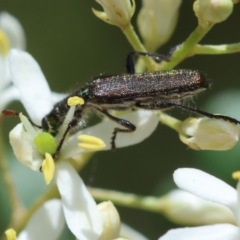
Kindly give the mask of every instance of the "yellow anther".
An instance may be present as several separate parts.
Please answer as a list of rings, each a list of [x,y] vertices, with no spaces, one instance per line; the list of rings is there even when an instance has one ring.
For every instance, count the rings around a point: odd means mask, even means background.
[[[84,99],[76,96],[72,97],[69,97],[67,103],[70,107],[78,105],[83,105],[84,103]]]
[[[10,44],[7,36],[0,28],[0,54],[6,56],[8,53],[10,49]]]
[[[45,158],[42,164],[42,170],[46,184],[48,185],[51,181],[54,175],[55,171],[55,165],[54,161],[52,157],[49,153],[45,153]]]
[[[102,150],[106,145],[103,140],[97,137],[92,136],[88,135],[80,135],[79,137],[78,135],[78,140],[82,141],[82,143],[79,143],[78,146],[83,149],[87,150],[94,151]]]
[[[240,180],[240,171],[237,171],[232,173],[232,178],[236,180]]]
[[[13,229],[11,228],[7,230],[6,229],[5,234],[7,238],[7,240],[17,240],[16,231]]]

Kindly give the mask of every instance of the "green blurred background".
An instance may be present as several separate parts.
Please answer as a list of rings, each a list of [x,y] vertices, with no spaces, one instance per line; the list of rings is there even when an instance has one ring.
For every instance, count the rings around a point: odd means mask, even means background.
[[[93,0],[0,0],[0,10],[8,12],[18,18],[25,30],[27,41],[27,49],[39,63],[53,91],[68,92],[100,74],[115,74],[125,72],[125,57],[132,49],[120,30],[97,19],[92,13],[91,7],[101,10],[100,6]],[[117,150],[97,153],[81,174],[86,184],[107,189],[112,189],[144,195],[162,195],[175,187],[172,178],[173,171],[180,167],[193,167],[201,169],[214,175],[235,186],[236,182],[231,179],[231,173],[236,170],[240,170],[240,148],[239,144],[233,149],[227,152],[197,151],[190,150],[178,140],[178,136],[175,132],[163,125],[159,124],[158,129],[147,140],[137,145]],[[240,119],[240,53],[228,55],[212,56],[195,56],[184,61],[178,68],[198,69],[206,72],[213,83],[211,89],[194,99],[198,108],[211,112],[225,114]],[[8,132],[19,121],[16,119],[10,119],[3,124],[4,140],[8,153],[10,166],[18,191],[26,206],[30,205],[46,188],[41,175],[33,172],[20,165],[12,155],[8,140]],[[117,206],[122,220],[151,239],[156,239],[168,229],[176,226],[160,214],[141,211]],[[215,26],[202,42],[206,44],[218,44],[240,42],[239,24],[240,20],[240,4],[238,4],[227,21]],[[193,1],[185,0],[181,6],[178,25],[170,41],[159,50],[160,53],[166,53],[174,46],[184,41],[191,32],[197,25],[197,21],[192,10]],[[0,233],[4,231],[7,226],[10,212],[9,204],[3,184],[0,181]],[[169,113],[182,119],[192,114],[183,112],[179,110],[174,110]],[[13,103],[8,108],[25,112],[20,103]],[[61,239],[75,239],[67,234]],[[141,5],[141,1],[137,0],[137,13]],[[136,13],[132,21],[136,27]]]

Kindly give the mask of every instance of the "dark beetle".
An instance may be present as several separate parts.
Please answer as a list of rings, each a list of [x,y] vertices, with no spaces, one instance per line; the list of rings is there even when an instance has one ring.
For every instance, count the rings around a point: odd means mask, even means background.
[[[133,54],[139,54],[162,59],[161,55],[146,53],[132,53],[128,55],[127,64],[128,74],[124,74],[111,76],[101,76],[95,79],[83,88],[77,90],[61,101],[56,104],[51,112],[42,119],[42,127],[44,131],[47,131],[54,135],[58,134],[58,129],[62,124],[69,109],[67,102],[69,97],[77,96],[83,98],[86,103],[77,106],[72,120],[68,126],[54,156],[57,157],[67,133],[77,126],[84,117],[85,112],[90,108],[98,112],[121,125],[123,128],[118,127],[113,130],[113,134],[111,142],[112,148],[115,148],[115,140],[118,132],[132,132],[137,129],[131,122],[114,116],[109,113],[109,110],[125,110],[135,108],[139,108],[151,110],[158,110],[167,109],[173,107],[178,107],[186,110],[204,115],[211,118],[220,118],[237,124],[240,122],[230,117],[220,115],[216,115],[199,110],[182,104],[182,100],[191,97],[196,94],[209,88],[209,82],[206,77],[202,72],[195,70],[176,70],[156,72],[134,73],[133,63],[131,59]]]

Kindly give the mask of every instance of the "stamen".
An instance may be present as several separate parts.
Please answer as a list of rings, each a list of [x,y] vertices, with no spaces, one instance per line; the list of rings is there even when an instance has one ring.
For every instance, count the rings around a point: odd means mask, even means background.
[[[7,55],[10,49],[10,44],[7,36],[4,32],[0,30],[0,53],[5,56]]]
[[[28,119],[29,118],[25,117],[22,113],[19,113],[19,116],[22,123],[27,132],[31,134],[32,136],[36,136],[37,132],[31,123]]]
[[[68,104],[70,107],[66,116],[64,120],[62,125],[61,126],[58,131],[60,133],[58,134],[59,136],[63,135],[66,130],[66,129],[68,125],[73,119],[76,108],[76,105],[83,105],[84,103],[84,99],[83,99],[79,97],[75,96],[76,97],[72,97],[68,98]]]
[[[13,229],[11,228],[7,230],[6,229],[5,234],[7,238],[7,240],[17,240],[16,231]]]
[[[49,153],[46,153],[45,156],[45,158],[42,164],[42,170],[46,184],[48,185],[51,181],[53,178],[55,171],[55,165],[54,161],[52,157]]]
[[[232,173],[232,178],[235,180],[240,180],[240,171],[237,171]]]
[[[83,149],[92,151],[96,151],[101,150],[106,147],[106,145],[103,140],[97,137],[92,136],[88,135],[79,135],[78,138],[78,140],[82,141],[82,143],[79,143],[78,146]]]
[[[69,97],[68,100],[67,104],[71,107],[71,106],[82,105],[84,104],[84,99],[77,96],[73,96],[75,97]]]

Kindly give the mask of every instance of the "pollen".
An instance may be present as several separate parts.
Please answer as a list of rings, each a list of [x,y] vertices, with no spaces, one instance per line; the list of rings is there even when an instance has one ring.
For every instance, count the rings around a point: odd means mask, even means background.
[[[85,101],[84,100],[84,99],[77,96],[73,96],[75,97],[69,97],[67,103],[70,107],[73,106],[79,105],[83,105]]]
[[[48,185],[50,183],[54,176],[55,170],[55,164],[53,159],[51,155],[52,154],[46,153],[45,156],[45,158],[42,164],[42,170],[46,184]]]
[[[13,229],[11,228],[7,230],[6,229],[5,234],[7,238],[7,240],[17,240],[16,233],[17,232]]]
[[[78,146],[83,149],[91,151],[96,151],[101,150],[106,147],[106,145],[103,140],[97,137],[88,135],[79,135],[78,138],[78,140],[82,141],[82,143],[79,143]]]
[[[0,30],[0,53],[5,56],[7,55],[10,49],[10,46],[8,38],[4,32]]]
[[[236,180],[240,180],[240,171],[237,171],[232,173],[232,178]]]

